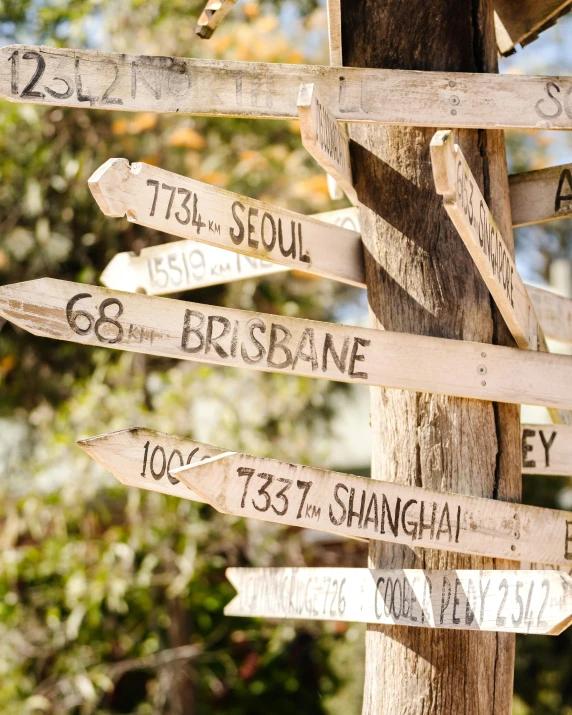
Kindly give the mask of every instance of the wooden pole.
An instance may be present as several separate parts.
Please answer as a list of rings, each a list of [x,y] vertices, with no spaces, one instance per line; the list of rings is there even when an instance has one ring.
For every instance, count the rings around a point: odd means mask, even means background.
[[[445,211],[433,183],[429,147],[435,129],[354,125],[350,129],[354,184],[360,201],[371,325],[380,329],[510,345],[514,344],[478,272]],[[379,388],[372,388],[373,478],[467,494],[520,502],[519,408],[512,406]],[[437,632],[405,627],[369,626],[366,638],[366,670],[363,713],[379,715],[409,714],[422,715],[508,715],[511,711],[515,636],[499,633]],[[398,0],[341,0],[343,65],[376,68],[479,72],[498,72],[491,0],[437,0],[409,3]],[[501,131],[461,130],[455,135],[505,238],[512,244],[512,234],[504,138]],[[370,568],[516,568],[516,563],[371,542]],[[450,107],[452,118],[457,110],[453,94]]]

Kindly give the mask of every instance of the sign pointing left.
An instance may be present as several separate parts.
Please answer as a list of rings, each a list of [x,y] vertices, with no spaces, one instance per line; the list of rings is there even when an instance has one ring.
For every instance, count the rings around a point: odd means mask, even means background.
[[[492,345],[325,323],[122,292],[70,282],[46,278],[0,287],[0,315],[34,334],[80,343],[208,363],[362,384],[383,386],[486,400],[530,404],[567,409],[572,409],[572,360],[571,356],[543,354]]]
[[[225,608],[225,615],[291,619],[326,620],[434,628],[558,635],[572,623],[572,579],[568,574],[552,570],[534,571],[499,570],[489,571],[466,570],[432,571],[413,569],[377,570],[361,568],[228,568],[225,574],[238,593]]]

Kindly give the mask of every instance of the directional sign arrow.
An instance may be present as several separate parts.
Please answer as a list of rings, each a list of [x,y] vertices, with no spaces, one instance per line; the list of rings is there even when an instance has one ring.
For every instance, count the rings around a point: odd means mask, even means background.
[[[444,206],[479,270],[513,337],[520,348],[538,349],[539,339],[539,326],[537,317],[527,292],[496,223],[484,199],[459,146],[455,144],[450,130],[437,132],[431,142],[431,154],[436,190],[443,195]]]
[[[353,327],[264,314],[116,291],[54,279],[45,278],[0,287],[0,315],[34,334],[80,343],[222,365],[419,391],[486,400],[529,404],[572,409],[572,356],[537,353],[493,345]]]
[[[513,226],[531,225],[572,216],[572,163],[538,170],[514,174],[509,177],[511,209]]]
[[[572,129],[572,78],[352,68],[241,62],[119,54],[24,45],[14,45],[0,49],[0,95],[11,101],[113,110],[170,112],[215,116],[297,118],[297,100],[300,84],[315,83],[324,101],[338,121],[441,127]]]
[[[141,292],[151,295],[162,295],[240,280],[252,277],[259,277],[291,270],[286,267],[190,240],[171,242],[143,249],[138,255],[131,252],[123,252],[115,255],[101,275],[100,280],[106,287],[131,292]],[[359,211],[354,207],[313,215],[318,219],[359,233]]]
[[[222,449],[206,444],[143,428],[132,428],[77,441],[77,443],[91,457],[109,471],[123,484],[193,500],[203,502],[203,498],[191,490],[171,473],[171,469],[225,453]]]
[[[227,568],[226,575],[238,593],[225,609],[225,615],[358,622],[419,627],[557,635],[572,623],[572,577],[556,571],[478,571],[474,570],[428,571],[412,569],[378,570],[359,568]]]
[[[181,237],[191,239],[279,264],[357,285],[365,284],[365,273],[361,237],[359,233],[300,214],[252,199],[142,163],[130,165],[126,159],[110,159],[92,175],[88,184],[102,211],[109,216],[126,216],[130,221]]]
[[[301,85],[298,101],[298,109],[300,122],[302,142],[304,146],[325,171],[328,175],[332,177],[343,190],[353,204],[358,205],[359,201],[353,185],[351,162],[349,147],[349,139],[346,133],[339,125],[336,119],[318,95],[315,85]]]
[[[227,453],[196,464],[178,468],[172,473],[220,512],[284,524],[307,527],[371,539],[505,559],[536,561],[544,563],[565,564],[572,562],[572,513],[406,486],[241,454]]]
[[[236,4],[237,0],[208,0],[206,5],[198,20],[196,34],[203,39],[209,39],[213,34],[215,30],[224,18]]]

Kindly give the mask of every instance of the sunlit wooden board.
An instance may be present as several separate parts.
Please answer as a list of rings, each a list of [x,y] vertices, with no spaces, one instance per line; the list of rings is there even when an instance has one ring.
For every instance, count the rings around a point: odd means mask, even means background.
[[[512,219],[513,227],[540,223],[572,216],[572,164],[568,164],[532,171],[514,174],[509,177]]]
[[[429,571],[413,569],[377,570],[361,568],[228,568],[225,574],[238,593],[225,609],[225,615],[293,619],[346,621],[419,627],[557,635],[568,627],[572,619],[572,577],[556,571],[479,571],[473,570]]]
[[[33,334],[80,343],[195,361],[361,384],[374,385],[478,399],[572,409],[572,356],[548,354],[486,344],[354,327],[212,306],[165,298],[120,292],[94,286],[46,278],[0,287],[0,315]]]
[[[494,0],[495,13],[498,17],[501,27],[499,32],[499,22],[497,22],[497,41],[500,53],[506,55],[511,54],[518,43],[524,46],[532,42],[538,38],[538,34],[553,26],[558,19],[572,10],[572,0]]]
[[[361,286],[365,284],[365,275],[363,250],[360,234],[342,227],[237,194],[142,163],[129,164],[126,159],[110,159],[91,176],[88,183],[94,197],[105,215],[119,217],[126,216],[132,222],[171,234],[300,270]]]
[[[126,111],[152,111],[199,115],[297,119],[297,98],[301,84],[315,83],[323,101],[339,121],[441,127],[572,129],[572,78],[355,68],[269,63],[256,63],[108,53],[26,45],[13,45],[0,49],[0,96],[18,102]]]
[[[559,511],[519,504],[454,494],[370,479],[231,452],[174,470],[173,474],[220,512],[282,524],[331,531],[345,535],[490,557],[558,564],[572,563],[572,512]]]
[[[197,23],[196,34],[203,39],[209,39],[213,34],[215,30],[226,16],[236,4],[237,0],[208,0],[204,9],[200,16]]]

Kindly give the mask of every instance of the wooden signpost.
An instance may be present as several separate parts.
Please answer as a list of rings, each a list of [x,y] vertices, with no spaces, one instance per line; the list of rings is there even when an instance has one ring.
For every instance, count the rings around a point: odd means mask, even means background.
[[[337,183],[343,190],[353,204],[358,205],[358,199],[353,185],[350,153],[349,148],[349,139],[346,133],[339,125],[337,120],[320,98],[314,84],[305,84],[300,87],[298,102],[298,110],[300,122],[302,142],[307,150],[322,167]]]
[[[572,409],[572,357],[532,352],[492,345],[339,325],[211,306],[164,298],[125,293],[83,284],[45,278],[0,287],[0,315],[33,334],[80,343],[208,363],[372,385],[521,404],[529,404],[568,409]]]
[[[204,503],[203,498],[191,490],[171,473],[173,469],[221,454],[225,451],[210,445],[143,428],[132,428],[81,440],[77,443],[86,453],[110,472],[123,484]]]
[[[523,472],[528,474],[562,476],[572,476],[572,427],[568,425],[521,425],[522,451],[522,464]]]
[[[305,527],[389,542],[514,560],[521,559],[546,563],[565,564],[572,562],[572,513],[453,494],[374,480],[236,453],[226,453],[193,465],[179,467],[173,473],[220,512],[288,525]]]
[[[215,30],[224,18],[236,4],[237,0],[208,0],[204,9],[199,18],[197,23],[196,34],[203,39],[209,39],[213,34]]]
[[[116,255],[107,266],[100,277],[101,282],[109,288],[152,295],[162,295],[240,280],[252,277],[260,277],[290,270],[283,266],[193,241],[188,240],[167,243],[143,249],[138,255],[131,252],[123,252]],[[359,213],[355,207],[314,215],[314,218],[359,232]]]
[[[540,322],[547,337],[566,344],[572,344],[572,300],[549,291],[543,290],[535,287],[527,286],[528,292],[534,306]]]
[[[512,570],[479,571],[475,570],[427,571],[416,569],[379,570],[360,568],[228,568],[225,574],[238,593],[225,609],[225,615],[355,622],[434,628],[558,635],[572,623],[572,579],[569,575],[552,570],[534,572]]]
[[[512,219],[513,226],[520,226],[540,223],[572,216],[572,164],[555,166],[544,169],[514,174],[509,176]]]
[[[447,127],[572,129],[572,77],[558,77],[502,75],[456,72],[426,72],[398,70],[326,67],[120,54],[29,45],[12,45],[0,49],[0,96],[11,101],[109,110],[170,112],[200,115],[283,119],[297,118],[297,99],[301,84],[315,83],[323,101],[338,120],[348,122],[369,122],[400,125]]]
[[[540,329],[534,308],[499,229],[470,170],[459,146],[455,144],[451,131],[439,131],[431,142],[431,154],[436,190],[443,195],[444,205],[449,215],[479,270],[509,329],[519,347],[537,350],[539,346]]]
[[[255,200],[142,163],[130,165],[126,159],[110,159],[95,172],[89,180],[89,186],[102,211],[108,216],[127,217],[130,221],[187,239],[191,239],[260,259],[360,286],[365,282],[362,245],[359,233],[300,214]]]
[[[494,0],[494,5],[497,17],[497,37],[499,52],[504,55],[511,54],[518,43],[524,46],[536,40],[539,34],[555,24],[558,19],[572,10],[572,0]],[[499,31],[499,21],[502,26]]]

